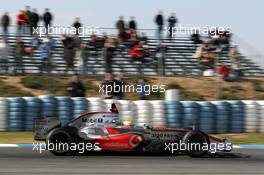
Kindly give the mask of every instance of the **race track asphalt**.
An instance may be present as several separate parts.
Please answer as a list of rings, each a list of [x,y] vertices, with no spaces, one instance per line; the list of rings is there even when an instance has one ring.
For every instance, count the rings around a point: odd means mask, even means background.
[[[33,152],[32,149],[20,148],[0,148],[0,175],[4,174],[13,175],[44,175],[57,174],[66,175],[85,174],[102,175],[106,174],[123,175],[130,175],[134,174],[139,175],[153,175],[168,174],[172,175],[177,174],[190,174],[209,175],[213,174],[226,175],[251,175],[255,174],[262,175],[264,174],[264,150],[234,150],[234,154],[228,154],[228,156],[222,157],[217,156],[206,158],[191,158],[187,156],[179,155],[165,156],[133,155],[121,154],[117,155],[113,154],[112,155],[104,154],[79,156],[66,156],[60,157],[54,156],[48,152],[43,153]]]

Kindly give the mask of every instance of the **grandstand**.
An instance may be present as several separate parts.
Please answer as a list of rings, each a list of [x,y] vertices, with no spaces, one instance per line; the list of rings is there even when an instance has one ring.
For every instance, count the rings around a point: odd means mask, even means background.
[[[196,58],[193,57],[195,50],[198,45],[193,43],[188,36],[183,36],[172,39],[165,38],[163,41],[167,47],[167,51],[165,59],[165,76],[198,76],[202,75],[202,71],[198,62]],[[112,68],[113,72],[125,72],[130,75],[133,75],[138,73],[139,62],[135,62],[130,58],[128,54],[123,55],[116,51],[114,58],[112,60]],[[66,66],[63,57],[63,48],[62,44],[58,35],[57,36],[53,36],[53,38],[56,42],[56,48],[51,60],[53,66],[52,73],[59,73],[63,74],[65,70]],[[240,53],[240,61],[241,67],[245,76],[264,76],[264,70],[260,66],[253,62],[251,58],[244,55]],[[99,51],[99,56],[95,57],[88,57],[87,68],[91,75],[92,74],[100,75],[105,73],[105,63],[101,48]],[[32,55],[26,56],[23,57],[23,62],[24,68],[26,73],[32,74],[39,73],[39,66],[41,65],[41,61],[39,57],[39,50],[35,50]],[[156,62],[151,64],[146,64],[142,66],[142,73],[145,75],[158,75],[157,66]],[[223,51],[217,55],[218,62],[225,61],[228,65],[231,62],[228,51]],[[148,41],[151,52],[155,49],[159,41],[154,37],[150,37]],[[7,38],[7,40],[13,52],[16,35],[11,33]],[[27,35],[22,36],[24,43],[25,41],[26,46],[30,46],[31,40],[31,36]],[[11,69],[15,62],[13,55],[12,53],[9,59],[9,63],[7,66]],[[84,37],[83,40],[85,41],[89,40],[89,37]]]

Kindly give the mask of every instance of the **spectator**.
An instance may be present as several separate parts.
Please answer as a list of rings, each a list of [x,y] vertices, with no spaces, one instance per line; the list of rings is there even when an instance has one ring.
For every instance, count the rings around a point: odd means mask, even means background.
[[[78,65],[79,69],[79,74],[84,75],[86,74],[87,69],[86,64],[87,66],[87,49],[86,45],[82,42],[80,45],[80,47],[76,50],[76,54],[75,57],[77,60]]]
[[[164,23],[163,18],[162,11],[159,11],[158,15],[156,15],[155,22],[158,28],[157,29],[157,33],[158,39],[161,39],[161,36],[163,28]]]
[[[115,48],[114,40],[111,38],[107,38],[104,44],[104,49],[105,65],[106,73],[112,73],[112,60]]]
[[[48,32],[48,26],[52,25],[51,24],[52,19],[53,21],[53,17],[48,8],[46,8],[42,18],[44,22],[44,25],[46,29],[47,34]]]
[[[118,37],[120,41],[120,42],[124,42],[126,33],[125,27],[125,23],[122,16],[120,16],[119,19],[116,24],[116,27],[118,31]]]
[[[133,16],[131,16],[129,23],[129,29],[132,29],[136,31],[137,29],[137,23],[136,25],[135,17]]]
[[[24,32],[29,33],[30,30],[31,32],[31,20],[30,22],[32,13],[30,7],[31,6],[26,6],[26,8],[24,12],[25,16],[25,29],[26,31]]]
[[[0,70],[3,70],[5,74],[6,73],[8,72],[8,57],[10,54],[10,48],[5,39],[1,38],[0,39]]]
[[[80,28],[82,25],[80,22],[80,18],[78,17],[76,17],[75,22],[74,21],[73,26],[76,30],[75,34],[78,35],[79,35],[80,29]]]
[[[96,56],[97,56],[97,36],[94,34],[92,34],[89,42],[88,43],[87,47],[88,47],[89,54]]]
[[[225,62],[222,62],[220,67],[218,67],[216,71],[221,75],[223,79],[227,81],[227,80],[231,80],[229,78],[230,73],[230,69],[225,65]]]
[[[73,38],[68,36],[64,34],[62,36],[62,41],[64,48],[64,59],[66,63],[66,71],[68,72],[70,68],[73,72],[74,66],[74,42]]]
[[[25,30],[26,17],[24,13],[25,12],[21,10],[17,15],[16,17],[17,27],[18,34],[21,34],[26,31]]]
[[[15,47],[15,59],[14,72],[17,73],[24,73],[23,60],[23,56],[25,53],[25,47],[24,43],[20,37],[17,37]]]
[[[168,20],[169,35],[170,38],[174,37],[174,29],[176,22],[177,24],[177,19],[175,15],[175,13],[172,13]]]
[[[230,50],[230,55],[232,63],[233,64],[239,63],[239,53],[237,47],[235,46],[236,47],[232,47]]]
[[[49,45],[49,41],[48,39],[44,39],[43,42],[43,44],[41,44],[40,49],[40,56],[42,63],[40,66],[40,73],[45,72],[49,73],[50,71],[49,64],[50,66],[50,56],[51,46]]]
[[[34,34],[32,35],[31,46],[33,50],[37,50],[39,47],[41,43],[41,42],[38,37],[38,36]]]
[[[29,21],[30,19],[30,23],[31,29],[30,27],[31,31],[30,29],[31,35],[33,35],[34,29],[36,30],[38,26],[39,20],[39,16],[36,9],[34,9],[36,8],[32,9],[31,15]]]
[[[5,12],[1,19],[1,23],[3,30],[4,35],[7,35],[8,33],[8,28],[11,22],[10,23],[10,18],[8,14],[8,12]]]
[[[105,99],[113,99],[114,92],[113,94],[113,92],[114,82],[112,73],[106,73],[105,76],[105,80],[101,83],[101,87],[103,87],[103,92],[102,92]]]
[[[164,76],[165,74],[165,61],[166,47],[163,43],[159,43],[159,44],[156,50],[156,56],[158,59],[158,70],[159,76]]]
[[[232,65],[232,71],[234,78],[234,79],[239,80],[243,75],[243,71],[242,71],[240,63],[236,63]]]
[[[118,73],[115,79],[114,78],[115,86],[115,90],[113,94],[114,98],[114,99],[121,100],[124,98],[124,92],[122,90],[122,86],[124,85],[124,81],[123,77],[124,79],[124,74],[122,73]]]
[[[74,74],[71,78],[71,82],[68,84],[67,89],[68,92],[71,97],[85,97],[85,88],[81,81],[79,76],[78,74]]]
[[[138,91],[138,95],[141,101],[142,100],[147,100],[146,96],[145,87],[145,83],[144,79],[139,79],[137,85],[136,84],[137,89],[140,89],[140,91]]]
[[[195,33],[197,32],[193,33],[191,36],[191,40],[195,43],[193,44],[202,44],[203,42],[200,38],[200,37],[199,33]]]

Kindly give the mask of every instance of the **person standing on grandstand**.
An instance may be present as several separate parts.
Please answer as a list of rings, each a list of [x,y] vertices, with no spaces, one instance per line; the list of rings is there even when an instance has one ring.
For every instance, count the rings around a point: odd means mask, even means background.
[[[31,20],[30,22],[32,13],[30,7],[31,6],[26,6],[25,13],[24,11],[25,15],[25,29],[26,31],[24,32],[29,33],[31,30]]]
[[[120,42],[124,42],[125,40],[126,31],[125,28],[125,23],[123,19],[123,16],[120,16],[119,19],[116,24],[116,27],[118,31],[118,37],[120,41]]]
[[[43,42],[44,43],[40,45],[40,56],[42,63],[40,66],[40,73],[47,72],[49,72],[50,71],[49,66],[50,60],[50,56],[51,46],[49,45],[49,41],[48,39],[44,39]]]
[[[103,91],[102,92],[100,91],[98,92],[103,93],[102,94],[105,99],[113,99],[114,95],[114,82],[112,73],[106,73],[105,76],[105,80],[101,83],[100,87],[104,88],[103,89]]]
[[[166,51],[166,47],[164,43],[159,43],[159,44],[156,49],[156,56],[158,60],[158,72],[159,74],[157,75],[161,76],[164,76],[165,74],[165,59]]]
[[[121,100],[124,98],[124,93],[122,89],[123,88],[121,87],[125,85],[124,78],[124,74],[120,72],[121,73],[118,73],[114,79],[115,87],[114,87],[115,89],[113,93],[114,99]]]
[[[78,74],[74,74],[71,78],[71,82],[67,85],[67,90],[70,96],[73,97],[85,97],[85,88],[80,79],[80,76]]]
[[[42,17],[44,24],[44,25],[46,29],[47,34],[48,32],[48,26],[52,25],[51,24],[52,19],[53,21],[53,17],[48,8],[46,8],[44,13]]]
[[[74,21],[73,26],[76,30],[75,34],[78,35],[79,35],[80,29],[80,28],[82,25],[80,22],[80,18],[78,17],[76,17],[75,22]]]
[[[105,72],[108,73],[112,73],[112,60],[115,48],[114,40],[111,38],[107,38],[105,41],[104,45],[104,49],[105,65]]]
[[[75,56],[75,58],[77,61],[79,74],[84,75],[86,74],[87,69],[86,64],[87,66],[87,50],[86,43],[85,45],[82,41],[79,47],[80,48],[77,48]]]
[[[157,33],[158,39],[161,39],[162,35],[162,33],[164,22],[163,18],[162,11],[158,11],[160,12],[156,15],[155,22],[157,26]]]
[[[169,35],[170,38],[173,38],[174,37],[174,33],[173,35],[175,24],[177,23],[177,19],[175,13],[172,13],[168,20]]]
[[[66,71],[68,72],[70,68],[73,72],[74,70],[74,44],[75,46],[74,40],[73,38],[64,34],[62,36],[62,41],[64,48],[64,59],[66,63]]]
[[[33,34],[34,29],[37,29],[39,20],[39,16],[36,9],[34,9],[36,8],[32,9],[31,15],[29,20],[30,24],[30,32],[32,36]]]
[[[16,38],[15,49],[15,58],[14,73],[24,73],[23,60],[23,56],[25,53],[25,46],[23,40],[22,42],[22,38],[18,37]]]
[[[129,25],[129,29],[133,29],[135,32],[137,29],[137,25],[135,19],[135,17],[133,16],[130,17]]]
[[[11,22],[10,23],[10,18],[8,14],[8,12],[5,12],[1,19],[1,23],[3,30],[3,32],[6,36],[8,33],[8,28]]]
[[[8,57],[10,52],[10,48],[5,39],[1,38],[0,39],[0,70],[3,71],[5,72],[3,73],[7,73],[8,69]]]
[[[26,17],[24,11],[21,10],[16,16],[17,30],[17,31],[19,35],[23,33],[25,29]]]

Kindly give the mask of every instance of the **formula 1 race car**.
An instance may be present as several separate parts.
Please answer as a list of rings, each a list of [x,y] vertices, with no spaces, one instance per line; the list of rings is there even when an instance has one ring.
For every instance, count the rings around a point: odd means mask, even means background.
[[[121,121],[115,104],[112,104],[111,112],[87,112],[77,117],[63,126],[61,126],[61,122],[56,117],[45,117],[36,119],[34,124],[35,140],[41,140],[46,141],[46,146],[45,148],[55,155],[68,155],[78,152],[81,148],[85,148],[85,152],[94,151],[129,151],[155,153],[183,153],[193,157],[201,157],[209,153],[232,151],[232,143],[226,140],[210,136],[194,128],[181,128],[177,129],[173,128],[154,128],[147,126],[142,127],[133,125],[130,121]]]

